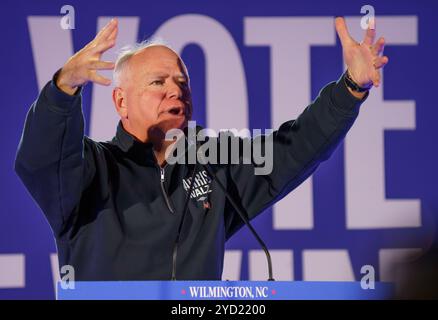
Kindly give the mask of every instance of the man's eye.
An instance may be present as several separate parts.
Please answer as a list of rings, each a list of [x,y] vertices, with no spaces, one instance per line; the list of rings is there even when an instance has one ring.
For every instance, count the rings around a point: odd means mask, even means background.
[[[163,85],[164,83],[164,81],[160,80],[155,80],[150,83],[152,85]]]

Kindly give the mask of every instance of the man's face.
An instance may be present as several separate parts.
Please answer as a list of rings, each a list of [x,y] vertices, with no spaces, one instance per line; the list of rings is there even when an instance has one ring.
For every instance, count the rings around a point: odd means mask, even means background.
[[[168,130],[176,128],[182,129],[187,126],[187,121],[190,120],[192,108],[191,103],[191,95],[186,74],[179,58],[173,51],[163,46],[151,46],[133,55],[122,73],[120,86],[123,90],[124,98],[121,105],[125,107],[126,117],[122,115],[122,122],[125,129],[141,141],[159,142]]]

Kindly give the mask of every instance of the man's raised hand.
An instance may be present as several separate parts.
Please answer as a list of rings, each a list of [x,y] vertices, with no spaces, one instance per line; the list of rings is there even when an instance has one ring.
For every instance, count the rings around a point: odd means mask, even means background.
[[[63,91],[68,94],[73,95],[76,91],[78,87],[84,85],[89,81],[107,86],[111,84],[111,80],[102,76],[97,73],[98,70],[110,70],[114,68],[114,63],[109,61],[101,61],[101,55],[107,50],[115,46],[118,29],[118,24],[117,19],[112,19],[109,23],[102,28],[93,40],[69,59],[62,68],[57,80],[57,86]]]
[[[335,24],[336,30],[342,44],[344,60],[346,64],[351,77],[359,86],[363,87],[380,86],[380,69],[384,67],[388,62],[388,57],[382,55],[385,43],[384,37],[381,37],[374,43],[375,33],[375,18],[370,19],[369,26],[365,34],[364,40],[360,43],[356,42],[349,34],[344,19],[340,17],[335,19]]]

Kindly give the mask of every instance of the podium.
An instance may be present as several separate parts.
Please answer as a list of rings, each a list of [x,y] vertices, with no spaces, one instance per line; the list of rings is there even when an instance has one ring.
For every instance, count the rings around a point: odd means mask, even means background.
[[[78,281],[69,283],[57,282],[57,300],[247,300],[370,300],[390,299],[393,295],[394,289],[392,283],[376,282],[373,288],[363,289],[360,282],[320,282],[298,281],[107,281]]]

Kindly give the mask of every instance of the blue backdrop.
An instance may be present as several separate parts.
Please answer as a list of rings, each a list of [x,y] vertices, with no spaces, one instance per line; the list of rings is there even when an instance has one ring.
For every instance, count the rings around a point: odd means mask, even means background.
[[[68,43],[77,51],[93,38],[100,23],[108,17],[121,17],[121,28],[137,40],[143,40],[163,28],[161,33],[176,41],[190,72],[194,99],[194,118],[202,126],[223,125],[229,119],[231,127],[275,128],[279,119],[292,118],[313,99],[324,85],[340,76],[343,66],[340,42],[335,36],[332,19],[339,15],[349,17],[352,28],[357,30],[363,4],[373,5],[377,17],[377,28],[389,41],[384,53],[391,59],[384,71],[384,85],[372,92],[348,140],[338,148],[330,160],[321,165],[309,183],[297,192],[296,198],[285,199],[274,212],[270,208],[253,222],[272,251],[279,280],[361,280],[361,266],[374,266],[376,280],[390,281],[394,279],[392,263],[427,250],[433,241],[438,218],[438,200],[436,184],[438,180],[437,119],[438,109],[435,103],[438,48],[436,17],[438,3],[433,1],[276,1],[235,1],[169,0],[156,2],[127,0],[121,1],[14,1],[0,2],[1,57],[2,123],[1,127],[2,151],[0,171],[0,299],[54,298],[55,244],[47,222],[13,171],[13,163],[26,112],[36,97],[41,86],[68,56]],[[243,229],[228,242],[224,278],[263,279],[266,269],[259,247],[247,230]],[[84,89],[84,111],[88,134],[98,138],[110,132],[104,126],[114,120],[114,107],[101,105],[104,94],[90,84]],[[75,10],[75,30],[60,30],[61,6],[71,4]],[[226,74],[233,87],[213,80],[224,76],[219,70],[222,63],[224,71],[232,65],[242,66]],[[231,108],[224,108],[222,118],[217,116],[217,107],[225,101]],[[280,89],[279,82],[290,83],[291,92]],[[222,99],[210,94],[213,88],[222,95]],[[291,104],[291,112],[284,106],[286,100]],[[281,56],[283,50],[290,50],[291,55]],[[100,116],[103,111],[108,113],[108,120]],[[214,56],[219,47],[225,51]],[[239,117],[230,112],[235,107]],[[179,28],[171,27],[172,20]]]

